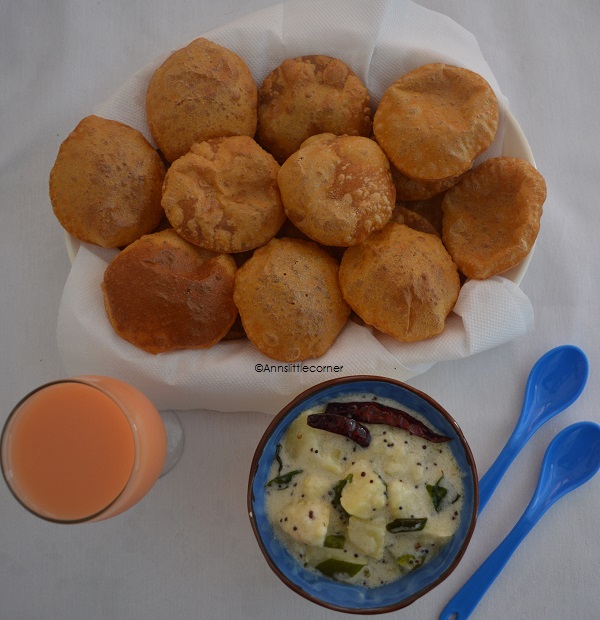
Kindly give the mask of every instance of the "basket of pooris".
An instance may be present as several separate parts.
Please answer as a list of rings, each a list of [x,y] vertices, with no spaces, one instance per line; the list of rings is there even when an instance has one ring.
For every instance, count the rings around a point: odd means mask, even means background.
[[[488,82],[475,71],[443,62],[426,63],[394,78],[375,105],[365,84],[344,60],[318,52],[283,59],[257,84],[242,56],[207,38],[199,38],[169,55],[150,77],[144,105],[153,144],[139,131],[121,122],[94,115],[86,116],[63,142],[50,175],[50,196],[54,213],[65,230],[79,242],[119,250],[106,267],[101,285],[106,314],[116,335],[150,355],[222,346],[222,342],[244,338],[269,359],[290,363],[323,357],[350,320],[402,343],[422,342],[442,333],[465,282],[490,278],[518,265],[529,255],[538,234],[546,190],[543,176],[525,159],[503,156],[481,158],[498,134],[499,99]]]

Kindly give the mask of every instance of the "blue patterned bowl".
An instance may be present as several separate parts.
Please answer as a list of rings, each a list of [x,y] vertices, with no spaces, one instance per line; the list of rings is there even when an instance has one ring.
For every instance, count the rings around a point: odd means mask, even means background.
[[[386,378],[373,376],[355,376],[331,380],[314,386],[300,394],[274,418],[258,444],[251,467],[248,490],[248,508],[251,524],[260,547],[271,569],[291,589],[307,599],[327,608],[348,613],[371,614],[391,612],[409,605],[448,577],[462,558],[474,530],[477,516],[479,499],[477,471],[471,451],[458,425],[444,409],[427,395],[401,382]],[[277,446],[294,419],[307,408],[327,402],[341,396],[358,392],[373,393],[380,397],[390,398],[420,414],[442,433],[453,438],[451,445],[454,456],[464,474],[464,499],[459,529],[443,550],[421,568],[383,586],[371,588],[337,582],[304,568],[289,553],[276,536],[266,514],[265,503],[265,488]]]

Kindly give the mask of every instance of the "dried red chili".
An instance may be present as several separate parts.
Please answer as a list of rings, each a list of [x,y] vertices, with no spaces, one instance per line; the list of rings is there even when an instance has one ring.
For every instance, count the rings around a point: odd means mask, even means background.
[[[359,445],[363,447],[369,447],[371,440],[371,436],[369,430],[358,421],[346,416],[326,412],[321,414],[310,414],[307,418],[307,424],[311,427],[342,435],[352,440]]]
[[[433,443],[451,442],[452,438],[434,432],[420,421],[404,411],[376,402],[362,402],[331,402],[326,405],[325,414],[343,416],[354,421],[375,424],[384,424],[402,429]]]

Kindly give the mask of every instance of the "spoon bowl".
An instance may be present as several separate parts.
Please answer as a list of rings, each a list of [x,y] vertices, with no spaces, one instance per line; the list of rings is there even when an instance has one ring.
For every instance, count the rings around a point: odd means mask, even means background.
[[[497,458],[480,481],[480,494],[479,515],[481,513],[509,466],[533,434],[550,419],[570,406],[580,395],[586,384],[589,372],[589,365],[585,353],[580,349],[572,345],[563,345],[550,350],[537,361],[530,372],[527,382],[520,417],[509,439]]]
[[[600,426],[592,422],[581,422],[572,425],[563,430],[552,440],[545,453],[536,490],[528,506],[513,529],[456,594],[446,606],[440,615],[440,620],[466,620],[499,574],[521,542],[545,513],[557,500],[580,486],[592,478],[600,468]]]
[[[600,467],[600,426],[590,421],[571,425],[559,433],[549,445],[544,457],[536,490],[528,509],[531,513],[536,512],[538,518],[561,497],[583,484],[593,477]]]
[[[530,436],[542,425],[558,413],[570,406],[580,395],[586,383],[589,371],[588,359],[581,349],[571,345],[563,345],[549,351],[538,360],[531,371],[527,382],[521,416],[518,423],[517,428],[521,428],[523,433]]]

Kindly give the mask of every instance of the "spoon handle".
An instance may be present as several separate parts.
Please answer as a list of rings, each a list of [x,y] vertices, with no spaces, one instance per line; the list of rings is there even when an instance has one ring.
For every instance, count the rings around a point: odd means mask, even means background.
[[[519,431],[515,429],[507,441],[504,447],[496,459],[479,482],[479,504],[478,515],[480,515],[506,472],[526,441],[520,435]]]
[[[512,530],[482,564],[449,602],[439,616],[439,620],[466,620],[471,614],[522,541],[541,517],[543,512],[534,513],[528,507]]]

